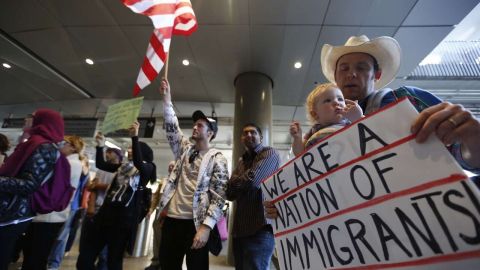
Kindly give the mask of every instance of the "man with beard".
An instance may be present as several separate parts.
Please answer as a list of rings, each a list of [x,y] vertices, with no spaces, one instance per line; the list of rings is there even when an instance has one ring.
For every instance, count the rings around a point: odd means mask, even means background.
[[[265,217],[262,203],[264,199],[260,185],[262,180],[278,169],[280,161],[279,153],[274,149],[262,144],[263,138],[261,130],[257,125],[250,123],[243,126],[241,140],[246,150],[241,158],[228,183],[227,188],[227,199],[237,203],[234,219],[233,228],[233,247],[235,262],[235,269],[240,270],[247,269],[266,270],[270,269],[269,264],[274,248],[274,240],[273,231],[269,221]]]

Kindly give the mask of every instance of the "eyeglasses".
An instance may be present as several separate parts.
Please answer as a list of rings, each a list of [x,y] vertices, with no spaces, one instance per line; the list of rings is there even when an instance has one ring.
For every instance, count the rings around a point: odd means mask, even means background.
[[[190,164],[194,161],[197,156],[198,156],[199,152],[200,151],[196,150],[191,153],[193,154],[190,154],[189,158],[189,162]]]
[[[59,148],[62,148],[67,144],[69,143],[67,142],[63,140],[63,141],[58,142],[57,145]]]

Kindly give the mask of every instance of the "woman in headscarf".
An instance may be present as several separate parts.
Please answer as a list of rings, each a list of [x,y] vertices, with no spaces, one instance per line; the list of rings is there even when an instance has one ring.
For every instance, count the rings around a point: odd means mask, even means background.
[[[70,168],[64,155],[60,155],[58,143],[62,142],[64,134],[64,124],[62,116],[58,112],[48,109],[39,109],[34,113],[32,126],[29,132],[31,136],[26,142],[20,143],[12,154],[0,168],[0,270],[6,270],[14,249],[15,242],[26,229],[35,215],[31,202],[32,196],[43,183],[55,177],[69,177],[70,173]],[[58,161],[61,166],[55,166]]]
[[[130,128],[129,131],[132,138],[132,155],[129,154],[129,162],[120,164],[113,164],[105,162],[103,155],[103,147],[105,138],[102,134],[97,134],[96,167],[102,170],[110,172],[116,172],[116,175],[107,191],[104,202],[98,212],[93,218],[93,222],[92,229],[88,235],[84,236],[85,248],[81,250],[77,262],[77,269],[87,270],[91,270],[95,269],[94,263],[98,255],[106,245],[108,249],[107,264],[109,270],[121,270],[123,262],[123,255],[131,238],[131,235],[135,233],[141,215],[140,198],[140,190],[144,189],[149,181],[156,179],[156,167],[153,161],[153,150],[145,143],[138,141],[138,134],[139,124],[136,120]]]
[[[74,196],[70,198],[71,203],[62,211],[54,211],[47,214],[41,214],[36,216],[25,233],[23,253],[23,257],[22,270],[28,270],[47,269],[47,265],[47,260],[51,251],[52,247],[56,249],[59,242],[63,243],[63,248],[60,252],[63,259],[63,253],[64,245],[68,236],[68,231],[64,231],[65,228],[69,228],[75,209],[72,210],[72,203]],[[83,150],[84,146],[84,142],[79,136],[73,135],[68,135],[64,137],[64,144],[60,150],[62,154],[66,156],[71,168],[70,172],[69,183],[75,190],[75,194],[79,189],[80,182],[79,182],[82,170],[82,164],[80,160],[80,154]],[[61,259],[57,266],[48,268],[58,269]]]

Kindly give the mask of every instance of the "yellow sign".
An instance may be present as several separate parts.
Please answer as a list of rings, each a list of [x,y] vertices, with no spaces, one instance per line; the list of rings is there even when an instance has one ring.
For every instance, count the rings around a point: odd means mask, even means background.
[[[105,134],[118,130],[122,129],[126,129],[130,127],[132,123],[136,120],[140,112],[143,102],[143,97],[139,97],[137,98],[131,99],[120,102],[109,106],[102,127],[102,132]]]

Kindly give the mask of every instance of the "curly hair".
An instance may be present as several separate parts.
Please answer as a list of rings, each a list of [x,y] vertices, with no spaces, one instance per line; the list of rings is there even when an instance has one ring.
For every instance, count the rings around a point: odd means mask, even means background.
[[[8,139],[4,134],[0,133],[0,153],[6,153],[10,148],[10,143]]]
[[[329,88],[334,87],[332,88],[337,88],[339,87],[335,84],[331,83],[326,83],[318,85],[308,94],[305,105],[306,109],[306,114],[307,118],[312,125],[316,123],[314,118],[311,113],[313,110],[315,104],[319,95],[324,91]]]
[[[78,153],[80,157],[80,161],[81,160],[86,157],[83,154],[83,152],[85,144],[82,138],[76,135],[66,135],[65,137],[64,135],[64,140],[70,144],[75,150],[75,153]]]

